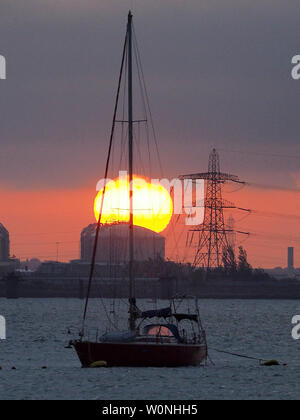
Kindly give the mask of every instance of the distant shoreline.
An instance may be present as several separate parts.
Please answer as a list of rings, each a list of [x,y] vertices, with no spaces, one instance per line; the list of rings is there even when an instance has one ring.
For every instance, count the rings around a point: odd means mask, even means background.
[[[136,297],[148,299],[168,299],[176,295],[183,295],[196,296],[200,299],[210,299],[271,300],[300,300],[300,281],[287,279],[285,280],[272,280],[264,281],[242,280],[219,279],[203,280],[183,280],[164,278],[160,279],[156,278],[147,279],[141,278],[136,280]],[[73,298],[84,299],[86,295],[87,285],[87,278],[48,277],[46,278],[22,278],[15,281],[8,280],[4,281],[0,281],[0,297],[9,298]],[[126,299],[128,296],[128,279],[124,278],[114,279],[95,279],[91,291],[91,298],[119,298]]]

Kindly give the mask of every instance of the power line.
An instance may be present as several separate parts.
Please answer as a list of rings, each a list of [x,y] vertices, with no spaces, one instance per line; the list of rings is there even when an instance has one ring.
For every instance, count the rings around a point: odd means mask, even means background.
[[[300,242],[300,237],[296,237],[291,235],[275,234],[264,232],[251,232],[251,235],[254,236],[258,237],[257,239],[261,239],[259,237],[262,237],[262,239],[269,240],[285,240],[291,242]]]
[[[18,256],[16,256],[20,259],[33,258],[43,259],[41,258],[56,258],[57,256],[57,254],[45,255],[38,255],[34,254],[30,255],[32,253],[27,253],[29,254]],[[65,253],[60,256],[61,259],[68,258],[77,258],[78,254],[74,256],[75,252],[72,253]]]
[[[10,233],[11,238],[12,237],[27,236],[34,236],[53,235],[57,235],[70,234],[77,233],[82,230],[82,227],[79,227],[78,230],[61,232],[53,232],[55,231],[47,232],[39,232],[35,233],[31,232],[25,233]]]
[[[48,245],[54,245],[58,242],[60,243],[58,244],[64,244],[77,243],[77,244],[81,241],[77,240],[75,241],[60,241],[44,242],[25,242],[21,243],[13,242],[12,240],[12,245],[15,246],[31,246],[37,245],[41,246]]]
[[[246,184],[247,186],[261,189],[272,190],[286,191],[289,192],[300,193],[300,188],[298,187],[288,187],[281,185],[267,184],[252,182],[247,182]]]
[[[263,152],[259,152],[243,151],[234,150],[224,149],[218,148],[218,152],[219,151],[230,153],[234,153],[243,154],[249,155],[249,154],[258,156],[271,157],[281,158],[294,159],[300,160],[300,156],[290,155],[279,154]]]
[[[291,219],[300,220],[300,215],[290,214],[280,213],[263,211],[259,210],[251,210],[251,213],[259,216],[264,217],[284,218]]]

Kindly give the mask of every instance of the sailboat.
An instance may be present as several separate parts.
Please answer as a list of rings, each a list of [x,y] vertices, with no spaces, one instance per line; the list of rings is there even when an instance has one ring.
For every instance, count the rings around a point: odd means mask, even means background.
[[[101,215],[105,191],[104,187],[99,218],[95,235],[95,239],[83,319],[83,325],[78,339],[70,341],[69,345],[75,349],[83,368],[97,364],[112,367],[116,366],[137,367],[170,367],[199,365],[207,359],[207,346],[205,332],[202,326],[197,301],[195,299],[195,309],[193,313],[178,313],[174,301],[171,299],[169,306],[160,309],[140,311],[135,295],[134,254],[133,190],[129,187],[129,254],[128,275],[129,279],[128,302],[129,310],[128,329],[124,331],[113,331],[107,332],[93,340],[86,338],[84,327],[96,259],[96,253],[101,223]],[[128,121],[128,148],[129,186],[132,186],[133,174],[133,87],[132,48],[133,16],[129,11],[121,69],[121,74],[125,63],[126,69],[128,92]],[[183,321],[191,322],[193,328],[190,334],[180,326]],[[112,138],[115,124],[118,98],[118,93],[113,121]],[[108,168],[108,159],[106,167],[106,179]],[[118,90],[120,92],[120,78]],[[109,153],[111,149],[110,142]]]

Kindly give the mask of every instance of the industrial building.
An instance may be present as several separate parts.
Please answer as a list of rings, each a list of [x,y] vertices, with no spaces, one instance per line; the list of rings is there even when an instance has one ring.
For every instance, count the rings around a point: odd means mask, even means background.
[[[0,223],[0,262],[5,262],[9,261],[10,247],[9,237],[9,233],[5,227]]]
[[[294,258],[294,249],[293,247],[289,247],[288,250],[288,273],[289,277],[291,277],[295,276]]]
[[[109,225],[103,225],[100,229],[96,258],[96,263],[109,264],[123,264],[129,262],[129,226],[125,223],[118,223]],[[134,225],[134,257],[135,261],[146,261],[150,259],[165,258],[165,238],[161,235],[145,228]],[[81,261],[86,262],[91,262],[97,223],[88,226],[81,231]]]
[[[19,260],[10,258],[10,246],[9,233],[5,227],[0,223],[0,278],[1,278],[8,273],[12,273],[15,269],[19,267]]]

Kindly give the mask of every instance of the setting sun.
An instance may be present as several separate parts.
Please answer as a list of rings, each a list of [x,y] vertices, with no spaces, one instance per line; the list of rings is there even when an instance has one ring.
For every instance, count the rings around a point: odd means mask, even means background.
[[[172,200],[167,190],[162,185],[148,182],[146,179],[136,175],[133,176],[133,221],[134,225],[146,228],[158,233],[164,230],[168,225],[172,216],[173,208]],[[109,181],[106,186],[103,208],[101,219],[101,223],[106,224],[129,221],[129,182],[127,177],[123,177]],[[103,187],[95,198],[94,207],[94,211],[97,222],[98,221],[103,191]]]

